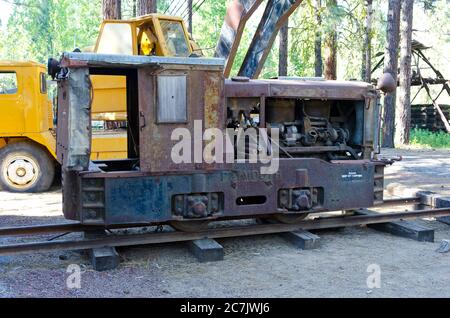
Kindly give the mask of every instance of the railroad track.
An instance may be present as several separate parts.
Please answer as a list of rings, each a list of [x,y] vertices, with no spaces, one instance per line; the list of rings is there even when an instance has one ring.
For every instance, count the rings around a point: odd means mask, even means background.
[[[340,216],[330,216],[307,220],[294,224],[284,224],[278,223],[232,226],[220,228],[211,228],[207,230],[191,233],[172,231],[167,231],[158,233],[154,232],[141,234],[129,234],[125,235],[112,232],[108,235],[90,239],[66,240],[57,240],[6,245],[0,246],[0,255],[9,255],[60,250],[81,250],[101,248],[145,245],[167,243],[184,242],[207,238],[211,239],[226,238],[293,232],[299,230],[315,230],[386,223],[395,221],[422,218],[433,218],[450,216],[450,208],[415,210],[403,212],[361,214]],[[82,232],[95,230],[100,228],[85,226],[78,223],[6,228],[0,228],[0,236],[42,235],[47,234]],[[387,200],[379,206],[384,207],[415,204],[420,203],[420,198],[403,198],[399,199]]]

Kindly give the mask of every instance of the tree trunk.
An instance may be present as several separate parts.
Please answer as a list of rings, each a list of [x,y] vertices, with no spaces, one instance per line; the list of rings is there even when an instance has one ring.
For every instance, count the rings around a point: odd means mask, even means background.
[[[337,80],[337,37],[336,26],[334,22],[333,25],[327,33],[324,40],[325,52],[325,58],[324,73],[327,80]],[[329,12],[333,10],[337,5],[337,0],[327,0],[327,7]],[[333,14],[329,13],[330,17]]]
[[[289,33],[288,26],[288,20],[285,25],[280,29],[280,35],[279,40],[280,38],[279,49],[279,76],[287,76],[288,74],[288,37]]]
[[[315,77],[322,77],[323,75],[323,71],[322,50],[322,34],[321,30],[322,24],[322,19],[320,9],[321,11],[322,1],[320,0],[316,0],[315,11],[316,26],[315,41]]]
[[[401,12],[401,21],[400,25],[401,31],[401,41],[400,48],[401,46],[400,59],[400,75],[399,102],[396,111],[396,121],[395,144],[409,144],[410,140],[411,118],[411,71],[412,49],[412,36],[413,14],[413,10],[414,0],[403,0]]]
[[[103,3],[103,19],[108,20],[120,20],[121,18],[121,0],[103,0],[102,5]]]
[[[373,0],[366,0],[366,5],[365,9],[366,11],[366,18],[365,33],[363,47],[363,64],[361,78],[366,82],[371,82],[371,75],[372,65],[371,61],[372,57],[372,35],[373,13]]]
[[[398,58],[399,36],[399,29],[401,0],[389,0],[389,4],[387,22],[387,44],[385,52],[385,57],[384,72],[391,74],[396,82],[398,78]],[[388,148],[394,148],[395,118],[396,90],[394,92],[386,95],[384,99],[383,117],[384,121],[382,128],[382,146]]]
[[[138,16],[141,16],[146,15],[152,13],[156,13],[157,11],[157,0],[138,0],[137,11]]]

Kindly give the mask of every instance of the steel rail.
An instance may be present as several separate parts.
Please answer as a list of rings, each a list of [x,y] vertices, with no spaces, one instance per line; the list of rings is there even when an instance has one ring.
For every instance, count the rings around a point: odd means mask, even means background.
[[[385,223],[393,221],[421,218],[450,216],[450,208],[443,209],[423,210],[418,210],[407,212],[381,213],[366,215],[331,217],[320,218],[307,221],[303,221],[297,224],[272,224],[252,225],[212,229],[195,233],[175,232],[171,232],[125,235],[109,235],[101,238],[66,241],[56,241],[33,243],[26,243],[0,246],[0,255],[11,255],[38,252],[43,252],[59,250],[80,250],[107,247],[113,247],[134,246],[167,243],[183,242],[206,238],[216,239],[221,238],[228,238],[283,233],[299,230],[315,230],[322,229]]]
[[[15,227],[6,227],[0,228],[0,236],[17,236],[40,235],[50,234],[67,233],[72,233],[89,231],[104,230],[124,229],[131,228],[150,227],[156,225],[148,224],[132,224],[116,225],[108,227],[97,225],[84,225],[75,221],[74,223],[70,223],[54,224],[27,226]]]
[[[12,236],[29,235],[52,234],[70,232],[81,232],[87,228],[79,223],[69,223],[65,224],[58,224],[50,225],[52,224],[28,226],[16,227],[6,227],[0,228],[0,236]]]
[[[73,233],[99,229],[101,230],[106,228],[99,226],[93,226],[83,225],[77,222],[73,222],[71,223],[55,224],[15,227],[0,227],[0,236],[11,236],[34,235],[42,235],[49,234],[66,233],[68,232]],[[421,199],[418,197],[409,197],[405,198],[386,199],[383,203],[374,207],[376,208],[392,206],[397,206],[409,204],[420,203]],[[147,227],[152,225],[146,224],[138,224],[136,225],[127,225],[111,227],[107,229],[115,229],[139,227]]]
[[[375,206],[376,208],[383,207],[398,206],[410,204],[420,204],[421,202],[421,198],[419,197],[405,197],[403,198],[398,198],[386,199],[380,204]]]

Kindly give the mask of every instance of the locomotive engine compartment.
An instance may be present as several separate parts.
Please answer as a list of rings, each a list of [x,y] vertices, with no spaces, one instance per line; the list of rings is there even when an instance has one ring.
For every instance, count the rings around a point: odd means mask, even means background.
[[[273,128],[278,129],[281,149],[280,157],[314,157],[329,161],[334,160],[344,160],[348,159],[357,160],[363,158],[364,114],[365,101],[303,99],[299,98],[268,98],[265,102],[265,110],[262,110],[260,100],[248,98],[244,99],[234,98],[229,98],[227,109],[227,128],[243,129],[267,127],[269,136]],[[261,122],[261,117],[265,117],[265,123]]]
[[[63,75],[58,85],[58,157],[62,164],[63,178],[63,211],[66,218],[86,225],[107,226],[134,224],[168,224],[182,231],[197,231],[212,221],[248,218],[268,217],[284,223],[295,223],[314,213],[373,207],[374,203],[383,200],[383,164],[374,158],[378,143],[379,93],[374,87],[366,83],[322,81],[249,80],[245,82],[223,79],[223,60],[195,58],[170,58],[72,53],[66,53],[62,59]],[[271,144],[279,143],[279,158],[271,158],[277,168],[272,174],[261,173],[268,164],[261,162],[243,162],[235,159],[233,163],[196,161],[193,150],[188,161],[175,162],[172,158],[174,146],[180,141],[173,137],[173,132],[180,128],[195,136],[198,121],[202,122],[199,133],[201,138],[208,129],[229,130],[265,128],[270,136],[279,130],[279,139],[271,138]],[[94,74],[119,75],[127,77],[128,159],[114,161],[90,161],[91,115],[89,106],[93,97],[88,76]],[[197,140],[190,138],[187,143],[195,150]],[[199,146],[207,144],[204,139]]]

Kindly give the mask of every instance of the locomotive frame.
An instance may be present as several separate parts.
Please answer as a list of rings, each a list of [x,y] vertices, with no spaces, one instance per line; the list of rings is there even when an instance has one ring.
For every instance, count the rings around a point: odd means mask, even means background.
[[[182,231],[201,230],[211,221],[247,218],[269,217],[284,223],[295,223],[312,213],[367,208],[383,201],[383,184],[385,161],[377,159],[379,128],[379,91],[368,83],[293,79],[275,80],[223,79],[224,60],[219,59],[151,57],[71,53],[64,53],[61,62],[61,70],[58,76],[58,129],[57,154],[63,170],[63,211],[66,218],[79,221],[84,225],[103,226],[159,224],[169,224]],[[232,163],[187,163],[175,164],[170,157],[175,142],[171,138],[172,130],[181,127],[193,132],[195,121],[203,121],[202,134],[210,127],[221,130],[245,126],[281,130],[280,157],[275,159],[279,168],[278,173],[261,175],[262,163],[253,163],[236,160]],[[127,75],[128,159],[114,161],[90,162],[91,124],[90,106],[93,99],[89,75]],[[170,115],[169,107],[180,107],[172,118],[162,118]],[[174,103],[166,98],[177,99]]]

